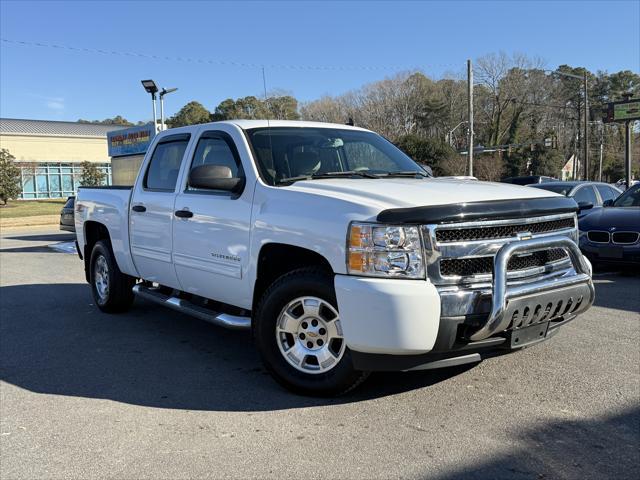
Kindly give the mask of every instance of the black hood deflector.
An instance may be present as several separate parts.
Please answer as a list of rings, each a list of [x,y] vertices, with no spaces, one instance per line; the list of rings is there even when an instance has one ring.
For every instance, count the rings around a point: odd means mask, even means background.
[[[381,223],[400,224],[433,224],[459,222],[523,218],[538,216],[578,212],[578,204],[569,197],[554,197],[519,199],[497,200],[441,205],[387,209],[378,214],[377,219]]]

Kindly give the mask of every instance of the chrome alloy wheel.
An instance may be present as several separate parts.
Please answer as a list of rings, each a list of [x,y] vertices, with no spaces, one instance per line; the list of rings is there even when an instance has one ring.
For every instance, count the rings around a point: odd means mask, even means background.
[[[326,301],[316,297],[299,297],[287,304],[279,315],[276,327],[276,339],[281,353],[288,363],[298,370],[310,374],[318,374],[327,372],[336,366],[343,356],[346,347],[343,336],[338,313],[334,307]]]
[[[104,256],[100,255],[95,261],[94,270],[94,278],[95,288],[99,298],[102,303],[106,302],[108,300],[109,290],[109,272],[107,262]]]

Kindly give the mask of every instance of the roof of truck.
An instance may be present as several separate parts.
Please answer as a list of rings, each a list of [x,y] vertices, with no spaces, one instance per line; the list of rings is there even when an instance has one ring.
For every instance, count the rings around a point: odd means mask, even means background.
[[[203,124],[193,125],[185,127],[179,127],[168,130],[169,131],[175,131],[182,128],[187,129],[194,127],[200,127],[203,125],[212,125],[229,124],[237,126],[243,129],[274,127],[287,127],[310,128],[332,128],[347,129],[363,131],[369,131],[364,128],[341,124],[307,121],[279,120],[252,120],[239,119],[235,120],[227,120]]]

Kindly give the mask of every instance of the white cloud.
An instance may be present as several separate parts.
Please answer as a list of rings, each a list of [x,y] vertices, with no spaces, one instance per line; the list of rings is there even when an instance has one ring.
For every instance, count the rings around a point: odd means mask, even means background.
[[[50,109],[58,112],[64,110],[65,106],[65,102],[64,98],[60,97],[45,97],[45,103],[46,107]]]

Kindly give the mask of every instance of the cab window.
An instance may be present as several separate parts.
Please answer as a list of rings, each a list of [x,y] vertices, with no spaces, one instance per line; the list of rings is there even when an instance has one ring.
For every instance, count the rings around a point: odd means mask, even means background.
[[[228,167],[231,171],[232,177],[237,178],[243,178],[244,174],[237,150],[231,137],[227,134],[223,132],[205,132],[199,139],[192,162],[190,170],[203,165],[215,165]],[[198,190],[191,187],[187,185],[187,190]]]
[[[143,183],[144,189],[163,191],[174,191],[184,153],[188,144],[189,139],[189,135],[177,135],[175,136],[170,136],[163,140],[156,146],[149,164]]]

